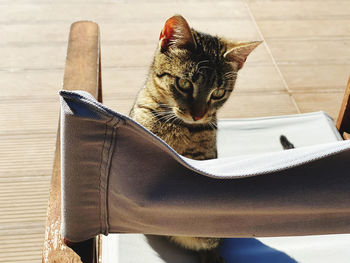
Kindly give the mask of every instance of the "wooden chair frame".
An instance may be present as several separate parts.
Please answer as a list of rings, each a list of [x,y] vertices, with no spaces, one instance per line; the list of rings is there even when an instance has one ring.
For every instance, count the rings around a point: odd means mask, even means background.
[[[73,23],[70,30],[63,86],[63,90],[74,90],[78,89],[86,91],[93,95],[100,102],[102,102],[101,69],[101,60],[99,28],[96,23],[85,21]],[[49,263],[69,262],[74,263],[92,263],[99,262],[99,249],[101,242],[99,237],[82,242],[77,243],[73,243],[66,240],[60,235],[61,217],[61,185],[60,152],[60,127],[58,127],[53,169],[51,181],[51,185],[49,201],[47,213],[47,218],[44,244],[42,262]]]
[[[98,26],[95,22],[83,21],[72,24],[70,31],[66,62],[63,87],[64,90],[74,90],[78,89],[87,91],[102,103],[101,63],[100,39]],[[49,202],[47,213],[46,231],[43,252],[42,262],[47,263],[71,262],[72,263],[94,263],[101,262],[101,236],[83,242],[73,243],[66,240],[60,235],[61,215],[61,184],[60,161],[60,128],[58,127],[56,146],[51,183]],[[345,139],[350,139],[350,78],[348,83],[337,121],[336,126]]]

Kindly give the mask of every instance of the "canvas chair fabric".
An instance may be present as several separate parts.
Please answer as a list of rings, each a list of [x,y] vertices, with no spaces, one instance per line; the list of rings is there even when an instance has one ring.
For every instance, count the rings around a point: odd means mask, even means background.
[[[335,142],[343,139],[334,125],[334,120],[324,112],[315,112],[291,115],[252,118],[218,119],[217,146],[219,158],[248,154],[263,153],[277,151],[281,151],[282,147],[279,138],[282,133],[298,148],[317,144]],[[349,246],[350,242],[350,234],[338,234],[334,235],[320,235],[298,236],[253,238],[222,238],[218,250],[227,263],[244,263],[271,262],[288,263],[303,262],[312,263],[345,262],[350,256]],[[102,237],[102,263],[132,262],[176,263],[181,262],[194,263],[199,262],[197,254],[193,251],[183,249],[167,238],[162,236],[135,234],[111,234]]]
[[[62,230],[65,237],[72,241],[82,241],[98,234],[119,233],[138,233],[166,235],[237,237],[274,236],[340,233],[349,233],[350,205],[350,141],[334,142],[284,151],[274,151],[266,153],[237,155],[232,157],[224,157],[213,160],[197,161],[180,156],[162,140],[128,117],[113,111],[98,102],[88,93],[80,91],[75,92],[61,91],[62,114],[61,118],[62,190]]]

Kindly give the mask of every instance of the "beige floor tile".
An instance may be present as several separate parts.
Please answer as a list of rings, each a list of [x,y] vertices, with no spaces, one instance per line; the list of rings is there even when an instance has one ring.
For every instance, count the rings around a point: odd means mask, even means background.
[[[44,46],[49,42],[59,42],[66,46],[70,27],[70,22],[62,22],[64,23],[41,24],[28,24],[0,25],[0,31],[4,37],[0,39],[0,46],[10,45],[13,46]],[[130,21],[122,23],[117,23],[109,22],[99,23],[101,36],[102,45],[108,42],[135,44],[153,44],[157,42],[161,30],[165,21],[161,22],[137,22]],[[191,27],[203,32],[215,35],[223,36],[230,39],[241,40],[259,40],[259,35],[253,22],[249,20],[243,20],[221,19],[214,21],[207,22],[206,20],[193,19],[188,21]]]
[[[104,97],[104,104],[115,111],[116,111],[125,115],[129,115],[129,113],[134,103],[135,99],[136,98],[119,98],[119,96],[117,95],[113,95]]]
[[[200,20],[194,20],[191,24],[191,21],[188,21],[193,28],[203,32],[224,37],[229,39],[238,40],[261,40],[259,34],[257,30],[254,22],[250,20],[238,20],[240,19],[234,20],[232,19],[222,20],[218,17],[217,21],[213,22],[212,21],[208,22]]]
[[[2,10],[2,15],[0,18],[0,23],[7,24],[29,23],[31,24],[36,23],[71,22],[79,20],[93,20],[97,22],[103,22],[144,21],[142,22],[151,21],[163,23],[169,17],[175,14],[181,14],[186,18],[190,20],[196,18],[204,20],[221,18],[238,19],[250,19],[249,15],[244,4],[240,1],[203,1],[198,9],[198,2],[184,1],[178,2],[149,2],[143,1],[137,3],[137,9],[134,4],[123,1],[116,1],[107,3],[98,1],[81,4],[76,2],[69,2],[62,3],[58,1],[45,4],[12,4],[7,6],[7,8]]]
[[[328,39],[331,37],[341,38],[342,37],[346,37],[350,35],[350,18],[347,20],[289,20],[278,21],[274,20],[268,21],[258,21],[257,23],[265,39],[270,38],[284,38],[291,39],[295,38],[300,39],[308,39],[319,38]]]
[[[249,94],[233,93],[233,95],[227,102],[219,114],[219,118],[237,118],[258,117],[271,116],[293,114],[297,114],[297,109],[296,109],[290,96],[286,93],[259,93]]]
[[[319,63],[317,64],[334,63],[347,63],[350,59],[350,40],[345,39],[343,40],[315,40],[311,41],[299,40],[267,40],[267,43],[271,50],[273,56],[278,64],[283,63],[308,63],[308,61],[314,64]],[[328,62],[324,62],[325,59]]]
[[[117,97],[119,100],[124,99],[135,99],[139,90],[143,87],[146,81],[148,72],[148,68],[143,68],[124,69],[116,68],[107,68],[102,71],[103,85],[103,95],[105,100],[108,100],[113,97],[113,98]]]
[[[64,69],[67,45],[56,45],[55,44],[51,45],[22,47],[5,47],[0,49],[0,55],[2,59],[0,61],[0,71],[14,71],[26,69],[41,69],[45,70],[52,69]]]
[[[298,106],[302,113],[308,112],[319,111],[324,111],[329,114],[332,118],[336,120],[340,107],[344,93],[344,92],[316,93],[294,93],[293,96]]]
[[[62,44],[57,45],[53,42],[52,44],[38,47],[34,46],[20,47],[5,47],[0,49],[0,56],[2,56],[2,60],[0,60],[0,70],[14,71],[18,70],[29,69],[43,70],[62,69],[64,68],[67,46]],[[151,63],[155,51],[157,46],[157,40],[155,40],[154,44],[148,44],[144,45],[140,44],[130,44],[116,45],[112,43],[102,43],[102,65],[105,67],[148,67]],[[271,59],[264,45],[260,45],[248,58],[247,63],[258,64],[262,64],[271,63]]]
[[[3,125],[0,126],[0,135],[10,134],[12,135],[16,134],[45,133],[55,133],[57,129],[59,113],[59,100],[57,95],[57,99],[51,100],[41,98],[36,101],[30,97],[26,99],[18,100],[19,99],[9,100],[3,100],[0,105],[0,121]]]
[[[344,18],[348,19],[350,11],[350,2],[345,0],[346,1],[332,1],[334,0],[316,1],[318,0],[310,1],[298,0],[294,1],[276,0],[278,1],[260,0],[248,0],[250,8],[256,20],[285,20],[308,19],[317,18],[328,19],[326,18],[339,19]]]
[[[153,45],[117,45],[113,46],[105,45],[102,49],[102,53],[103,65],[106,67],[111,67],[115,66],[120,67],[148,67],[151,63],[154,53],[156,49],[156,43]],[[271,58],[267,51],[265,46],[262,45],[255,50],[250,54],[247,60],[247,64],[262,65],[271,64]]]
[[[123,0],[74,0],[74,4],[87,4],[85,3],[94,4],[98,3],[101,4],[110,4],[116,2],[126,2]],[[3,5],[7,5],[12,4],[15,2],[17,4],[24,4],[28,3],[28,0],[14,0],[16,1],[10,0],[3,0],[0,2],[0,6]],[[47,4],[48,2],[47,0],[31,0],[30,3],[33,4]],[[54,3],[55,2],[67,4],[72,3],[72,1],[70,0],[52,0],[49,2]],[[130,4],[136,5],[140,3],[144,2],[144,0],[128,0],[127,2]],[[165,1],[169,1],[170,3],[170,0],[148,0],[147,3],[164,3]],[[191,0],[191,2],[198,3],[206,2],[210,2],[213,0]],[[177,3],[187,2],[189,0],[176,0]],[[241,1],[239,0],[233,0],[236,1]],[[222,1],[226,1],[228,0],[224,0]],[[221,1],[223,0],[218,0]]]
[[[36,101],[44,99],[45,100],[49,99],[50,101],[59,100],[58,92],[62,87],[63,80],[64,74],[64,69],[59,70],[44,70],[22,71],[12,72],[0,71],[0,86],[5,88],[1,89],[0,94],[1,99],[9,99],[14,100],[27,99],[36,100]]]
[[[235,92],[253,92],[276,91],[285,91],[286,89],[282,80],[280,76],[275,67],[271,64],[272,65],[261,66],[245,65],[239,72],[237,81],[235,87]]]
[[[151,22],[149,23],[129,23],[121,25],[108,23],[100,24],[102,46],[107,41],[114,41],[117,43],[144,44],[155,44],[158,40],[160,32],[165,22]],[[216,21],[212,21],[208,22],[204,20],[193,19],[193,20],[188,19],[189,25],[198,31],[214,35],[216,35],[235,40],[259,40],[260,38],[255,26],[253,22],[249,20],[243,20],[219,19]]]
[[[350,73],[350,64],[336,64],[304,65],[301,64],[297,65],[280,65],[279,67],[287,83],[289,88],[293,91],[310,91],[321,92],[325,90],[333,90],[331,89],[345,90]]]
[[[142,46],[138,45],[126,45],[104,46],[102,51],[103,65],[105,67],[148,67],[151,63],[154,53],[156,49],[156,43],[153,45],[146,45]],[[265,47],[261,46],[256,49],[248,58],[247,63],[256,64],[262,64],[271,63],[271,59]]]
[[[16,216],[10,212],[7,212],[9,218],[14,217],[13,222],[2,222],[0,232],[0,241],[3,245],[0,249],[0,262],[14,262],[18,263],[25,262],[32,263],[37,262],[41,262],[41,248],[43,244],[44,232],[45,216],[38,220],[29,219],[27,222],[18,222],[17,218],[30,218],[31,211],[26,212],[26,210],[21,214]],[[27,188],[35,188],[35,182],[34,182]],[[22,184],[15,184],[12,190],[14,190]],[[24,202],[30,197],[22,196]],[[34,213],[37,208],[33,205]],[[48,187],[45,191],[48,195]],[[47,198],[41,198],[45,200],[47,204]],[[14,202],[15,206],[16,205],[21,203]]]
[[[65,45],[67,45],[68,38],[70,26],[71,22],[62,22],[64,23],[32,24],[9,24],[11,25],[4,24],[0,24],[0,31],[3,37],[0,40],[0,44],[3,48],[3,46],[26,46],[30,45],[41,46],[45,46],[47,42],[64,42]]]
[[[56,133],[40,133],[38,128],[38,132],[24,133],[17,135],[16,133],[9,135],[1,135],[0,141],[1,153],[0,151],[1,159],[0,164],[1,184],[3,184],[6,178],[14,178],[11,180],[15,182],[15,178],[21,178],[20,182],[24,180],[41,181],[44,177],[47,183],[49,181],[52,169],[52,165],[54,153],[56,137]]]

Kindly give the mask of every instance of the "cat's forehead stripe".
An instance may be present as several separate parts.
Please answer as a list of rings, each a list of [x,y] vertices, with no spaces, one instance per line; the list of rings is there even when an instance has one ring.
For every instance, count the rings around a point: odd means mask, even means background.
[[[196,31],[192,29],[193,34],[196,42],[197,42],[197,48],[199,52],[203,52],[204,54],[209,56],[213,60],[222,59],[222,58],[224,47],[223,43],[215,36],[213,36],[203,33]]]

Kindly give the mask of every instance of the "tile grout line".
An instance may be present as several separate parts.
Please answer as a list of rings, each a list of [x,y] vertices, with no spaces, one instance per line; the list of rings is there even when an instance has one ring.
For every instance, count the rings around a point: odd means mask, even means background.
[[[274,66],[278,73],[286,90],[292,101],[298,113],[301,113],[300,109],[295,100],[290,89],[289,88],[287,83],[275,60],[269,47],[257,23],[253,14],[250,9],[249,5],[247,2],[247,0],[242,0],[244,3],[254,25],[262,41],[263,39],[264,43],[264,46],[265,44],[268,53],[271,58],[272,61]]]

